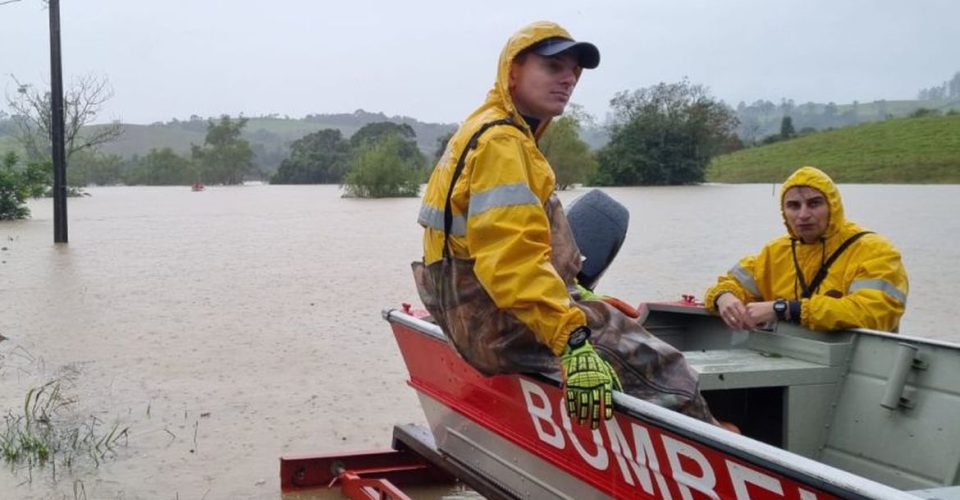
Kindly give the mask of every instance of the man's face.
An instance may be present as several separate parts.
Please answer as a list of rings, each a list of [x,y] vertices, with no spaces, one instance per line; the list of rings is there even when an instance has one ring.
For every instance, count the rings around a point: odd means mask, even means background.
[[[783,200],[783,211],[788,225],[795,235],[805,243],[812,243],[818,240],[826,231],[829,221],[829,206],[823,193],[813,188],[804,186],[798,186],[789,189],[785,194]]]
[[[510,90],[514,103],[521,114],[543,120],[561,115],[570,98],[578,79],[578,63],[573,54],[563,53],[550,57],[546,57],[530,52],[520,61],[514,61],[511,67],[510,78]]]

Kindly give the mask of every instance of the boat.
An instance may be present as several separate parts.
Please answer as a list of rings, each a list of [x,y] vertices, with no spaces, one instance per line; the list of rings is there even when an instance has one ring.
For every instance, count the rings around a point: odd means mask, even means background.
[[[417,393],[430,428],[397,427],[393,448],[414,454],[443,481],[456,477],[488,498],[792,498],[804,500],[839,498],[900,499],[959,499],[960,490],[960,345],[930,339],[859,329],[821,333],[783,322],[768,330],[733,332],[689,296],[678,302],[641,304],[641,321],[647,329],[683,352],[700,377],[701,389],[717,418],[735,423],[743,434],[737,434],[621,393],[614,394],[615,417],[596,430],[572,424],[565,412],[560,380],[540,374],[482,376],[456,353],[426,313],[408,306],[384,311],[409,371],[409,384]],[[293,472],[317,468],[309,457],[287,457],[280,477],[285,489],[294,487]]]
[[[195,192],[205,191],[205,186],[204,184],[200,182],[196,182],[191,186],[191,190]]]

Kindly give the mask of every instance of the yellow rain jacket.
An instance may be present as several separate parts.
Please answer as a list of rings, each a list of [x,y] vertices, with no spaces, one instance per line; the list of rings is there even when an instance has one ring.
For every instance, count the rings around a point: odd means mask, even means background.
[[[850,237],[865,230],[853,222],[846,220],[840,194],[834,182],[824,172],[812,167],[803,167],[788,178],[781,188],[781,212],[783,196],[791,187],[808,186],[825,194],[829,208],[828,226],[820,241],[805,245],[791,230],[784,215],[788,233],[769,242],[759,254],[743,258],[727,274],[720,276],[717,284],[706,291],[705,302],[709,310],[716,312],[716,299],[721,293],[731,292],[745,303],[778,299],[799,300],[801,304],[801,324],[811,329],[828,330],[858,327],[895,332],[905,308],[908,291],[908,278],[898,250],[886,238],[874,233],[865,234],[844,250],[830,267],[825,278],[809,298],[802,298],[802,286],[797,273],[801,272],[805,283],[810,284],[823,263]]]
[[[496,81],[483,104],[468,117],[448,143],[446,150],[432,174],[426,189],[418,221],[424,228],[424,265],[441,260],[444,240],[443,219],[446,197],[456,164],[470,139],[484,124],[503,119],[510,119],[519,126],[494,126],[482,134],[475,148],[468,152],[462,173],[453,189],[452,199],[453,227],[450,238],[451,253],[456,258],[475,261],[473,271],[498,308],[511,312],[535,334],[540,342],[558,356],[563,350],[571,331],[586,324],[585,314],[572,304],[565,283],[551,263],[551,231],[545,205],[555,189],[555,174],[535,142],[547,127],[549,119],[540,123],[537,130],[531,130],[517,110],[510,95],[508,84],[511,63],[520,51],[547,38],[558,37],[572,38],[570,34],[554,22],[537,22],[526,27],[511,38],[500,55]]]

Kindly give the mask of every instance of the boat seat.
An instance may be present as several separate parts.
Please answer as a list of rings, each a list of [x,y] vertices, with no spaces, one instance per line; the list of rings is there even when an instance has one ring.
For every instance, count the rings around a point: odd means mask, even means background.
[[[763,387],[775,387],[831,383],[836,382],[840,374],[839,367],[826,365],[753,349],[724,349],[720,350],[686,351],[684,354],[688,362],[699,374],[701,390],[715,390]]]

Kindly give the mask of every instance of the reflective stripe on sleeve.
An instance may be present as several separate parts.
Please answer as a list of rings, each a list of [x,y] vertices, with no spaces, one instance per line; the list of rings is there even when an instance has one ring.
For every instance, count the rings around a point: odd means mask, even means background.
[[[433,228],[439,231],[444,231],[444,211],[424,204],[419,211],[418,223],[425,227]],[[455,214],[452,218],[451,235],[461,237],[465,236],[466,232],[466,220],[464,216]]]
[[[491,209],[509,206],[530,204],[541,205],[540,201],[533,193],[525,183],[516,183],[496,187],[485,191],[473,194],[470,199],[469,206],[468,217],[473,217]]]
[[[753,297],[760,298],[762,297],[753,276],[745,269],[739,265],[735,265],[729,272]]]
[[[869,289],[878,290],[892,297],[905,305],[907,298],[905,294],[888,281],[877,279],[865,279],[852,282],[849,287],[848,293],[852,293],[861,289]]]

